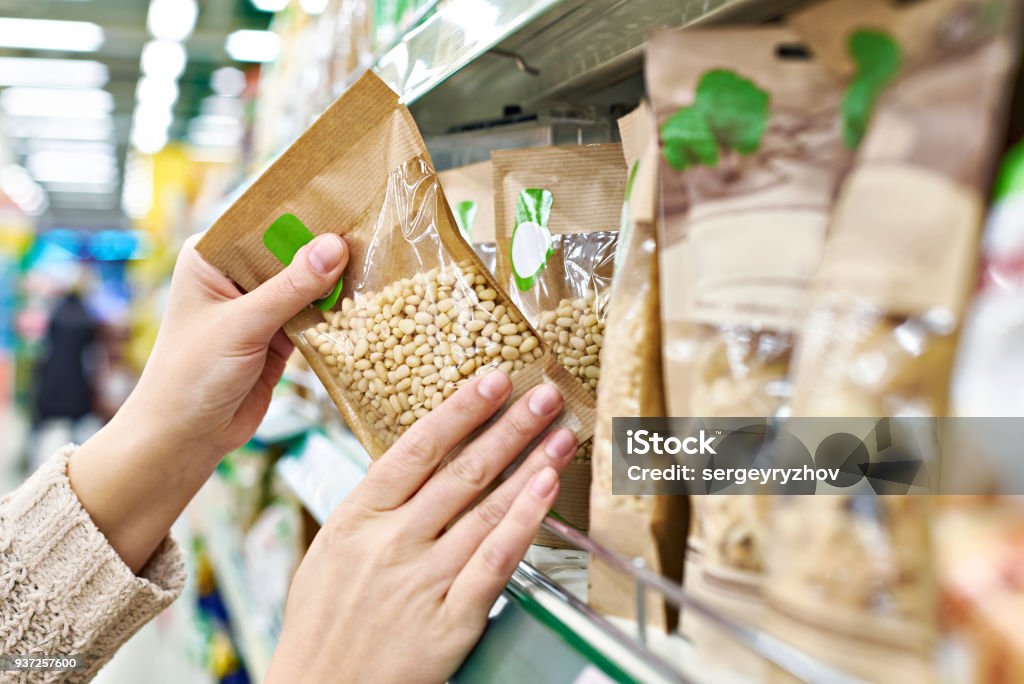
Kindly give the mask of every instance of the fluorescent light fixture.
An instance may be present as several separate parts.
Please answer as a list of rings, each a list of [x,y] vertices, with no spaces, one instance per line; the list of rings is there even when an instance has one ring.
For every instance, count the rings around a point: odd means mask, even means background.
[[[37,139],[102,141],[110,139],[113,133],[113,123],[109,116],[104,118],[80,119],[58,117],[52,118],[29,118],[21,117],[7,118],[3,130],[9,137]]]
[[[0,106],[10,116],[34,116],[49,117],[72,114],[76,118],[106,118],[114,107],[113,97],[108,91],[97,89],[59,89],[16,87],[4,89],[0,95]]]
[[[0,85],[9,86],[96,88],[104,87],[109,80],[109,69],[100,62],[84,60],[50,59],[39,59],[16,57],[0,57]]]
[[[100,194],[109,194],[115,192],[117,188],[117,181],[116,178],[112,180],[91,180],[87,179],[68,182],[46,182],[45,187],[48,192],[55,195],[59,193]]]
[[[267,12],[277,12],[286,8],[289,3],[289,0],[251,0],[252,4],[256,9]]]
[[[136,107],[133,117],[133,129],[143,128],[156,130],[157,129],[166,130],[172,125],[174,117],[170,108],[156,105],[150,105],[145,103],[141,103]]]
[[[103,45],[105,38],[104,31],[99,25],[89,22],[10,18],[0,18],[0,46],[12,48],[88,52],[95,51]]]
[[[228,98],[234,98],[240,96],[244,91],[247,84],[246,77],[243,71],[233,67],[223,67],[214,71],[211,78],[211,86],[216,95]]]
[[[300,0],[300,6],[308,15],[319,15],[324,12],[328,4],[328,0]]]
[[[103,183],[116,182],[118,175],[117,161],[112,155],[94,154],[77,154],[53,152],[39,152],[28,155],[26,162],[26,166],[34,178],[40,183]]]
[[[113,159],[116,155],[115,144],[108,142],[102,142],[67,140],[39,139],[31,139],[26,142],[27,154],[42,153],[52,153],[82,155],[101,155]]]
[[[191,35],[195,27],[198,11],[197,3],[193,0],[151,0],[147,17],[147,27],[152,35],[158,39],[172,41],[183,41]]]
[[[144,75],[158,78],[177,79],[184,71],[187,60],[187,56],[184,46],[178,42],[162,40],[154,40],[144,44],[141,56],[141,68]]]
[[[12,164],[0,169],[0,187],[22,211],[29,215],[39,215],[45,211],[48,205],[46,193],[31,177],[27,170],[17,164]]]
[[[153,195],[153,164],[151,159],[143,157],[133,152],[129,152],[126,161],[126,169],[122,192],[122,208],[129,217],[135,219],[142,219],[148,214],[152,207]]]
[[[168,134],[166,129],[141,127],[138,127],[132,130],[131,138],[131,142],[134,148],[139,152],[145,154],[155,154],[162,150],[168,141]]]
[[[170,109],[178,99],[179,89],[176,81],[171,79],[144,76],[137,82],[136,98],[139,103],[145,105]]]
[[[279,35],[270,31],[246,30],[240,30],[229,34],[226,40],[225,48],[229,56],[236,61],[265,63],[275,61],[279,55],[281,47]]]
[[[200,110],[202,115],[224,116],[229,116],[236,119],[241,119],[245,114],[245,105],[239,98],[234,98],[214,96],[210,96],[203,99],[200,105]]]

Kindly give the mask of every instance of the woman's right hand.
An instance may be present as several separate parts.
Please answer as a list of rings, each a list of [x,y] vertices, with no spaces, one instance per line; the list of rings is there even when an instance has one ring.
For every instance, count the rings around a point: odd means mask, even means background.
[[[464,516],[459,517],[562,410],[562,397],[556,388],[542,384],[530,390],[444,467],[438,468],[443,458],[484,423],[504,404],[512,389],[507,375],[496,371],[473,380],[413,426],[370,469],[367,477],[333,513],[317,535],[294,577],[287,604],[283,632],[268,675],[267,682],[443,682],[452,675],[476,643],[486,624],[488,612],[526,552],[558,492],[558,473],[570,463],[576,448],[576,437],[564,428],[550,433],[513,474]]]

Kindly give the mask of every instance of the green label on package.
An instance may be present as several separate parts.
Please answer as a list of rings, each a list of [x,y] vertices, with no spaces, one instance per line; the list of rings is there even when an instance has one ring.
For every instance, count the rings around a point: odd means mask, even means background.
[[[290,265],[296,253],[306,244],[313,240],[315,236],[295,214],[286,213],[277,218],[263,234],[263,242],[267,249],[285,266]],[[314,302],[321,310],[328,311],[335,305],[341,293],[343,285],[343,278],[339,278],[331,292],[325,297]]]
[[[454,214],[458,226],[463,235],[468,242],[472,243],[472,230],[474,221],[477,214],[478,206],[476,202],[469,200],[456,203]]]
[[[519,290],[526,291],[535,285],[537,276],[546,266],[549,259],[553,254],[552,239],[548,226],[554,196],[548,190],[537,188],[527,188],[521,191],[517,201],[515,220],[516,225],[512,236],[510,250],[510,259],[516,284]]]

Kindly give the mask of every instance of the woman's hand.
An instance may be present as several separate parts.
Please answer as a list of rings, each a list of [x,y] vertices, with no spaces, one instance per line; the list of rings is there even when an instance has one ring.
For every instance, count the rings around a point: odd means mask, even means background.
[[[155,347],[137,388],[124,409],[144,421],[157,423],[148,429],[175,441],[184,453],[207,455],[217,459],[248,441],[266,413],[273,390],[294,347],[281,329],[291,318],[334,286],[347,263],[348,253],[343,239],[330,233],[316,238],[297,253],[291,265],[244,297],[228,278],[200,257],[193,247],[199,236],[192,237],[181,250],[173,276],[170,295]]]
[[[137,572],[153,553],[183,509],[225,454],[247,442],[261,421],[293,347],[280,328],[295,315],[334,286],[347,262],[348,250],[340,236],[322,235],[301,249],[287,268],[252,292],[242,295],[231,281],[199,256],[194,247],[198,236],[186,242],[179,255],[172,280],[167,306],[155,346],[135,390],[112,421],[71,456],[69,471],[71,483],[82,504],[124,561]]]
[[[565,428],[551,433],[510,477],[463,517],[459,517],[562,410],[562,396],[550,385],[535,386],[445,466],[438,468],[445,455],[487,421],[508,398],[512,384],[503,373],[494,372],[473,380],[413,426],[370,469],[366,478],[333,513],[318,534],[294,578],[286,609],[284,629],[266,681],[271,682],[442,682],[452,675],[480,637],[490,609],[522,557],[558,493],[558,473],[571,461],[576,447],[576,437]]]

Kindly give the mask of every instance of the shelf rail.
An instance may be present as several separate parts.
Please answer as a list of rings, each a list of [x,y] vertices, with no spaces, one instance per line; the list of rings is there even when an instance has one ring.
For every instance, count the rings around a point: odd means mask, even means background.
[[[659,666],[666,662],[647,649],[645,618],[647,591],[655,591],[665,600],[680,610],[685,609],[698,614],[733,640],[802,681],[826,684],[865,684],[863,680],[818,659],[777,638],[727,617],[697,597],[687,595],[681,586],[647,569],[641,559],[631,559],[609,549],[567,524],[549,516],[544,520],[544,528],[578,548],[591,554],[591,563],[598,559],[632,578],[636,587],[637,638],[633,645],[641,649],[642,657]],[[545,577],[546,582],[538,580],[540,584],[584,614],[603,629],[611,629],[623,636],[626,635],[572,596],[567,597],[565,590],[549,588],[555,583]],[[529,576],[544,575],[524,562],[519,569]],[[623,643],[621,638],[616,638],[617,643]],[[635,653],[637,648],[629,648]]]

